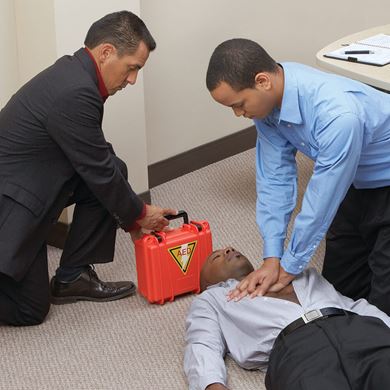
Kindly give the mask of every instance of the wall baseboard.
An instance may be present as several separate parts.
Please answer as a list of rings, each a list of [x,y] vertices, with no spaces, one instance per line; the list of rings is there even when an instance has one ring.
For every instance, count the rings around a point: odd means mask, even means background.
[[[149,189],[159,185],[188,173],[255,147],[257,134],[255,125],[235,133],[195,148],[157,163],[148,166]],[[48,238],[47,243],[58,248],[63,249],[71,225],[62,222],[58,222],[53,227]],[[151,204],[151,194],[149,190],[139,195],[146,203]]]
[[[149,188],[151,188],[213,163],[255,147],[257,134],[255,125],[222,138],[200,146],[149,166],[148,168],[149,184]]]

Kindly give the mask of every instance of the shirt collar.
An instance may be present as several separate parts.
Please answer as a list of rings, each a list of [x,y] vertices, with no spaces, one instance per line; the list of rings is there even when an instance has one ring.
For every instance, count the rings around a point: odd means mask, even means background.
[[[98,82],[98,86],[99,92],[104,102],[106,101],[109,95],[106,87],[99,69],[94,57],[93,56],[89,49],[85,47],[85,50],[89,56],[92,60],[94,64],[96,72]]]
[[[284,87],[282,103],[280,111],[279,122],[283,121],[296,124],[302,124],[303,122],[299,105],[299,95],[297,82],[292,69],[288,63],[284,63],[282,66],[284,71]]]
[[[211,285],[206,288],[206,290],[211,289],[218,287],[231,287],[233,285],[238,283],[239,282],[235,279],[229,278],[231,279],[225,280],[227,281],[222,281],[218,283]]]

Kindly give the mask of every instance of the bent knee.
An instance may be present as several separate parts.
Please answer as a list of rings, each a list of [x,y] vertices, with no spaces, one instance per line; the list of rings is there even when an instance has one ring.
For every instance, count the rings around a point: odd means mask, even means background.
[[[45,318],[46,318],[50,308],[50,303],[48,300],[47,302],[32,306],[27,306],[23,305],[23,307],[19,308],[16,323],[15,321],[14,325],[19,326],[29,326],[38,325],[44,322]]]
[[[121,172],[122,174],[126,179],[127,181],[128,177],[128,171],[126,163],[122,160],[116,156],[115,157],[115,161],[117,166]]]

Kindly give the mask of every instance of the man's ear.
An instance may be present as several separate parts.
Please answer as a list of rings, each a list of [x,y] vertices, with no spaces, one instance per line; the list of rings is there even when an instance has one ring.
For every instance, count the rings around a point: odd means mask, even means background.
[[[102,63],[106,62],[111,56],[115,54],[116,50],[115,47],[111,44],[107,43],[103,43],[99,49],[99,61]]]
[[[268,73],[262,72],[260,72],[255,75],[255,88],[269,90],[271,87],[271,79]]]

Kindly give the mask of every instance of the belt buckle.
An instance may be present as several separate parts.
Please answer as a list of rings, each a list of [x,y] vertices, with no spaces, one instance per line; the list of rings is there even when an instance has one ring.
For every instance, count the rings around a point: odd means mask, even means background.
[[[306,324],[315,320],[319,318],[323,317],[323,315],[320,310],[314,309],[316,310],[312,310],[302,315],[302,318],[305,323]]]

